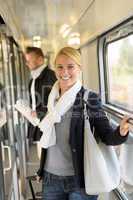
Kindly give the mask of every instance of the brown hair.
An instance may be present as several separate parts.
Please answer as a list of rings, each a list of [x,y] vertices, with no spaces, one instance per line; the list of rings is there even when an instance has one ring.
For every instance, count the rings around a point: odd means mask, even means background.
[[[28,54],[33,53],[40,57],[44,58],[44,55],[42,49],[37,47],[28,46],[27,48],[26,46],[26,50],[25,53]]]

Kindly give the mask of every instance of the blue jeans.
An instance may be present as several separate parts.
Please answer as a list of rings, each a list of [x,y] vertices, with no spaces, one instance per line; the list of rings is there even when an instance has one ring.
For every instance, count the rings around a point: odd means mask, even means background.
[[[86,194],[84,189],[79,188],[78,183],[77,185],[76,177],[74,176],[59,176],[51,174],[45,171],[44,173],[43,186],[42,191],[43,189],[43,200],[97,200],[98,196],[96,195],[88,195]]]

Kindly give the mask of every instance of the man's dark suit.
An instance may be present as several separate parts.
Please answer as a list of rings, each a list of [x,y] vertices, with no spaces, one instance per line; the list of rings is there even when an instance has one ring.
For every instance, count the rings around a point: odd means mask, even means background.
[[[48,67],[46,67],[41,73],[37,79],[35,80],[35,84],[36,108],[37,115],[41,120],[44,117],[47,111],[47,105],[48,97],[52,87],[56,80],[55,73]],[[39,129],[39,128],[32,126],[33,125],[29,123],[28,128],[28,137],[30,141],[38,141],[40,138],[42,134],[42,133]],[[30,92],[32,80],[31,80],[29,84],[30,102],[31,103],[32,103],[31,94],[31,92]]]

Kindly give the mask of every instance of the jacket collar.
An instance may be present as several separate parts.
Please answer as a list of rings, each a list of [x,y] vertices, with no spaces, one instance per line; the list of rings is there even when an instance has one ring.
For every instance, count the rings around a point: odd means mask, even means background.
[[[84,92],[85,90],[83,86],[82,86],[76,97],[73,107],[73,115],[75,110],[76,111],[80,110],[83,106],[83,98]]]
[[[46,77],[47,72],[49,68],[50,67],[46,66],[41,73],[37,79],[43,79],[44,77],[45,75]]]
[[[74,146],[76,137],[77,137],[77,133],[78,134],[76,130],[80,131],[78,132],[82,131],[83,119],[83,97],[85,89],[82,87],[78,94],[77,94],[73,107],[71,122],[70,127],[70,131],[69,142],[71,146]]]

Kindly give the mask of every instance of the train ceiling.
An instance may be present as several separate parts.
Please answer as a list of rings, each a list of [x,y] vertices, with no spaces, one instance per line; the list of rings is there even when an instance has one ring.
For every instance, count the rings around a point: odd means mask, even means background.
[[[4,0],[0,0],[1,7],[0,10],[2,16],[6,22],[10,27],[13,33],[15,33],[17,38],[21,36],[26,40],[32,40],[34,36],[40,36],[46,43],[51,42],[55,43],[59,43],[64,40],[67,40],[69,34],[75,32],[82,33],[86,27],[85,23],[82,23],[87,15],[95,0],[39,0]],[[58,32],[60,32],[61,28],[64,24],[68,25],[70,29],[70,33],[68,34],[66,38],[62,38],[62,35]]]
[[[76,32],[80,35],[81,43],[82,44],[86,43],[89,40],[93,39],[100,34],[114,26],[120,22],[124,16],[131,16],[133,9],[133,2],[130,0],[117,1],[113,0],[109,1],[110,0],[0,0],[0,14],[4,20],[6,24],[10,29],[15,39],[24,43],[24,45],[31,44],[34,36],[38,36],[42,39],[42,44],[48,49],[57,49],[61,46],[66,45],[68,41],[72,34]],[[66,37],[63,37],[63,28],[66,29],[67,34]],[[121,4],[121,10],[119,8]]]

